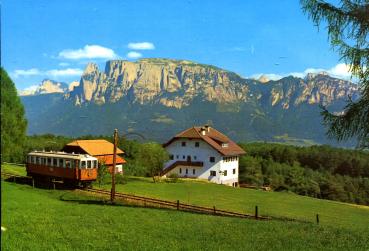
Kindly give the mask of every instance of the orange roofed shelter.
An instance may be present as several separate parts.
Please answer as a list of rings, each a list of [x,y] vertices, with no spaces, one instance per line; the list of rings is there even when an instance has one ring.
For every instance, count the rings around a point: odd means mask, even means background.
[[[76,140],[64,146],[62,150],[66,152],[71,153],[87,154],[97,158],[99,163],[103,163],[108,167],[110,172],[112,172],[113,164],[113,159],[114,145],[110,142],[106,140],[101,139],[97,140]],[[121,149],[117,148],[116,165],[116,172],[123,173],[123,166],[126,162],[119,154],[125,153]]]

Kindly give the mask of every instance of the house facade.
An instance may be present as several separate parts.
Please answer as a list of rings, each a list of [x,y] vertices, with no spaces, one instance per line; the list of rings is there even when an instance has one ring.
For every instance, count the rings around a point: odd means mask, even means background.
[[[100,165],[101,163],[105,164],[108,168],[110,172],[112,172],[113,166],[113,161],[114,145],[110,142],[106,140],[98,139],[100,140],[76,140],[67,144],[63,147],[62,151],[70,153],[87,154],[97,158]],[[116,173],[123,173],[123,164],[127,162],[118,155],[125,153],[121,149],[117,148],[116,163]]]
[[[164,166],[162,173],[163,176],[169,176],[175,174],[183,178],[195,178],[207,180],[219,184],[223,184],[231,186],[238,186],[238,179],[239,169],[238,171],[239,156],[245,154],[244,150],[226,136],[210,126],[204,126],[202,127],[192,127],[178,134],[168,141],[164,146],[170,155],[170,160]]]

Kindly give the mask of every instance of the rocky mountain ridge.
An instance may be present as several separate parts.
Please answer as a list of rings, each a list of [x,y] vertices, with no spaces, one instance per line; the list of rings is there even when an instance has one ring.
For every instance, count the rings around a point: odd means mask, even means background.
[[[190,61],[161,59],[143,59],[136,62],[121,60],[108,61],[103,72],[93,63],[88,64],[81,78],[79,86],[67,94],[66,98],[73,99],[76,106],[91,102],[97,104],[113,103],[123,98],[128,98],[131,102],[140,104],[155,103],[179,109],[189,105],[196,97],[200,97],[204,100],[216,103],[260,102],[262,100],[268,100],[272,106],[281,105],[284,109],[304,103],[329,105],[338,99],[344,99],[350,96],[355,98],[358,94],[358,86],[347,81],[334,78],[326,74],[308,74],[304,79],[292,77],[288,77],[273,81],[262,77],[261,81],[243,78],[235,73],[212,66],[195,63]]]
[[[263,82],[253,79],[245,79],[235,73],[212,66],[181,60],[155,59],[145,59],[135,62],[119,60],[107,61],[104,71],[100,71],[96,64],[88,64],[79,82],[74,83],[71,88],[63,93],[25,96],[21,97],[29,124],[28,134],[49,133],[76,136],[91,134],[98,135],[108,135],[116,128],[125,133],[139,133],[148,139],[164,142],[180,131],[192,126],[209,123],[236,141],[253,140],[288,142],[307,144],[321,143],[337,145],[325,136],[326,130],[322,124],[320,105],[326,105],[330,111],[341,112],[349,96],[355,100],[359,94],[358,86],[350,82],[332,77],[324,73],[308,74],[304,79],[290,76],[276,81],[262,78]]]

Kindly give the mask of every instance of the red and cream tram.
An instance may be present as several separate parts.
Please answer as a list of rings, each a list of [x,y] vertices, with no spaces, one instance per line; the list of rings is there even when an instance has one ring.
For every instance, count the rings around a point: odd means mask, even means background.
[[[62,180],[66,183],[70,184],[88,186],[91,182],[96,180],[98,164],[97,158],[84,154],[79,154],[60,152],[55,152],[33,151],[28,154],[26,164],[27,175],[37,179],[43,179],[41,178]]]

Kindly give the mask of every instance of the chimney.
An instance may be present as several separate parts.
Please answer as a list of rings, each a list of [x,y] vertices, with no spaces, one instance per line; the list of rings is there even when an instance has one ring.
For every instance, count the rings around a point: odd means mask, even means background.
[[[203,127],[201,127],[200,131],[202,135],[206,135],[206,129]]]
[[[207,132],[210,132],[210,127],[207,123],[204,127]]]

